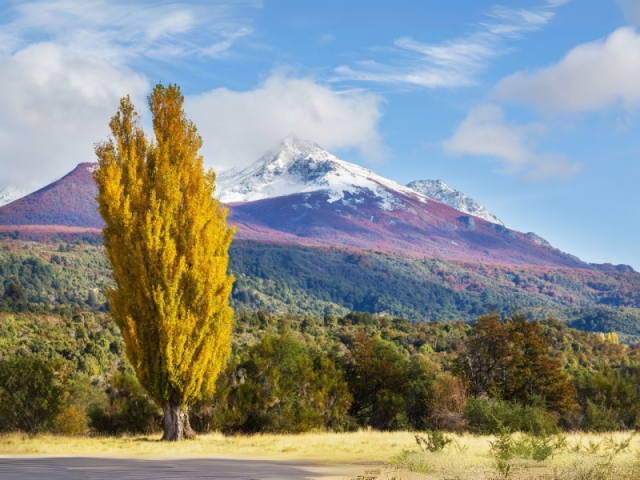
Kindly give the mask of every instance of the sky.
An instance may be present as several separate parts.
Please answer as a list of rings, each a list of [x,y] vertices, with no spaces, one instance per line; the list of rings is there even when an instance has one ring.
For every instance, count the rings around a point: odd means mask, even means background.
[[[0,187],[27,193],[58,179],[80,162],[94,161],[94,144],[108,138],[108,123],[122,97],[130,94],[146,125],[150,123],[145,98],[156,83],[178,84],[185,96],[185,111],[202,135],[205,164],[218,170],[248,165],[290,133],[315,142],[332,153],[404,184],[414,180],[439,179],[477,200],[514,230],[537,233],[556,247],[590,262],[628,264],[640,271],[640,187],[640,0],[524,0],[499,3],[482,0],[256,0],[171,2],[82,0],[22,1],[0,0]]]

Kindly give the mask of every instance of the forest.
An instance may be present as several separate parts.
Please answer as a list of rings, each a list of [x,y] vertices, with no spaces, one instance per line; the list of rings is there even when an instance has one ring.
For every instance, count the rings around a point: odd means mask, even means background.
[[[562,322],[550,315],[540,319],[514,305],[508,314],[479,298],[467,304],[475,316],[436,322],[428,312],[416,319],[381,311],[372,313],[335,307],[339,289],[330,290],[329,277],[344,288],[349,278],[353,282],[351,307],[366,306],[366,294],[357,289],[370,282],[356,266],[367,262],[369,270],[387,274],[390,299],[404,286],[406,295],[417,295],[377,255],[361,256],[342,251],[328,252],[335,261],[319,263],[328,277],[319,276],[316,285],[302,285],[294,278],[271,278],[278,257],[266,255],[249,257],[247,244],[232,259],[232,269],[241,264],[252,277],[239,275],[234,294],[236,311],[231,357],[217,380],[217,394],[190,407],[189,420],[194,431],[234,433],[378,430],[440,430],[481,433],[516,431],[534,433],[581,430],[597,432],[640,428],[640,347],[635,343],[634,308],[606,305],[576,307],[576,321]],[[102,289],[111,282],[101,247],[92,244],[58,242],[36,243],[13,240],[0,244],[0,414],[0,430],[7,431],[110,434],[157,432],[162,413],[141,388],[125,358],[123,339],[109,316]],[[242,281],[273,283],[276,297],[285,305],[307,301],[323,310],[323,314],[281,313],[253,307],[249,297],[253,294],[266,303],[269,295],[254,293]],[[447,290],[435,284],[432,290],[423,285],[428,305],[464,304],[468,292]],[[278,256],[291,259],[303,271],[317,262],[314,251],[273,248]],[[547,282],[570,283],[570,279],[559,274]],[[429,268],[452,268],[451,264],[433,261]],[[519,283],[534,282],[522,274]]]
[[[262,310],[281,315],[289,313],[323,318],[325,314],[345,315],[353,310],[405,318],[413,322],[430,321],[456,321],[473,322],[490,308],[505,316],[516,310],[532,319],[539,320],[552,317],[579,329],[597,332],[617,331],[621,342],[634,342],[640,339],[640,275],[636,273],[582,269],[547,269],[539,267],[499,266],[449,262],[435,259],[412,258],[373,252],[327,248],[323,249],[239,241],[232,243],[230,254],[230,270],[236,278],[231,303],[236,312]],[[5,289],[12,281],[22,287],[32,310],[43,307],[64,306],[107,311],[101,291],[113,282],[101,245],[78,238],[73,242],[54,240],[38,242],[10,239],[0,240],[0,302],[5,295]]]
[[[574,330],[553,319],[532,322],[517,314],[505,319],[496,313],[481,316],[473,326],[462,322],[410,322],[406,319],[352,312],[344,316],[326,315],[323,319],[307,316],[278,316],[261,311],[237,315],[233,338],[233,353],[224,372],[219,376],[216,395],[191,407],[190,424],[197,432],[254,433],[260,432],[351,431],[366,427],[382,430],[425,429],[495,433],[504,429],[534,433],[568,430],[603,431],[635,429],[640,418],[640,348],[617,344],[615,338]],[[123,340],[105,312],[61,308],[45,313],[7,312],[0,314],[0,406],[0,428],[5,431],[112,434],[157,432],[161,413],[141,389],[123,355]]]

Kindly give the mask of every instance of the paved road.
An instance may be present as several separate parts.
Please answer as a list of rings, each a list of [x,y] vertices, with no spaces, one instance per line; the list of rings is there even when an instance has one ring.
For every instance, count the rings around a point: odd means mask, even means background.
[[[294,462],[228,459],[208,459],[152,460],[73,457],[0,457],[0,480],[37,480],[41,479],[52,480],[110,480],[131,479],[142,480],[181,479],[252,480],[275,479],[281,480],[306,479],[341,479],[348,480],[364,473],[364,469],[355,467],[325,466],[301,462]]]

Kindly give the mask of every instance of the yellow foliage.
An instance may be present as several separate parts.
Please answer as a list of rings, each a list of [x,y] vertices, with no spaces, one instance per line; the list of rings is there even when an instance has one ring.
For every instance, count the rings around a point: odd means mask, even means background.
[[[140,124],[140,118],[128,96],[121,100],[119,110],[110,123],[112,138],[95,146],[99,164],[93,174],[99,190],[97,199],[100,213],[105,222],[103,232],[106,253],[112,268],[116,287],[106,292],[112,315],[123,335],[127,354],[140,382],[152,398],[160,404],[187,405],[204,395],[213,394],[216,379],[229,354],[233,311],[228,304],[234,278],[227,274],[229,248],[234,231],[226,225],[227,212],[214,197],[215,175],[211,170],[205,171],[198,151],[202,143],[194,124],[186,119],[182,108],[183,98],[178,87],[157,85],[149,98],[155,141],[148,141]]]
[[[71,436],[84,434],[88,431],[87,422],[87,417],[83,409],[75,405],[70,405],[58,415],[54,421],[54,428],[57,434]]]

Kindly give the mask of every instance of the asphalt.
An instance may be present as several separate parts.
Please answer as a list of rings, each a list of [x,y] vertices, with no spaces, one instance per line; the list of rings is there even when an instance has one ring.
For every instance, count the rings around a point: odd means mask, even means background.
[[[134,479],[138,480],[183,479],[248,480],[277,479],[281,480],[306,479],[327,479],[346,480],[355,479],[365,471],[361,468],[321,465],[302,462],[230,459],[164,459],[156,460],[74,457],[0,457],[0,480],[86,480],[119,480]]]

